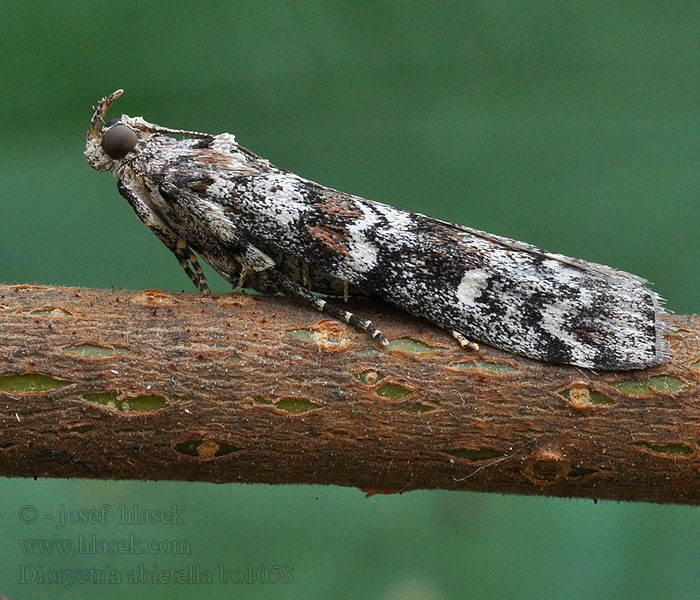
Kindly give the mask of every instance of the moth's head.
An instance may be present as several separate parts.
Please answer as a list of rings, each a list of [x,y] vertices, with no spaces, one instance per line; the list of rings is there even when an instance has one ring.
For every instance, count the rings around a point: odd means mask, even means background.
[[[168,140],[175,140],[170,136],[177,136],[191,139],[189,146],[194,148],[194,144],[209,144],[214,138],[209,134],[192,131],[166,128],[146,121],[140,117],[130,117],[126,115],[105,122],[104,117],[111,104],[122,94],[124,90],[117,90],[97,103],[93,110],[90,128],[87,135],[85,155],[89,164],[98,171],[118,170],[125,162],[136,156],[139,150],[155,139],[166,145]],[[232,142],[236,141],[230,136]]]
[[[137,147],[138,139],[137,133],[120,119],[113,119],[105,123],[103,118],[111,104],[122,94],[123,90],[117,90],[97,103],[93,110],[90,129],[87,134],[85,154],[88,163],[98,171],[106,171],[115,167],[115,161],[121,160]]]
[[[111,104],[122,94],[123,90],[118,90],[104,98],[94,107],[90,129],[87,135],[85,155],[89,164],[98,171],[105,171],[114,169],[122,159],[128,158],[129,154],[136,150],[141,137],[140,132],[131,125],[134,120],[124,115],[119,119],[114,119],[104,122],[104,117]]]

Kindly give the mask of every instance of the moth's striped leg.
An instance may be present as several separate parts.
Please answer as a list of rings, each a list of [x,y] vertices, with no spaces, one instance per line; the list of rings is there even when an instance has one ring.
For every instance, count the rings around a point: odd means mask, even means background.
[[[357,315],[327,302],[322,299],[314,297],[315,302],[314,304],[317,309],[329,315],[346,322],[367,332],[372,337],[377,340],[383,345],[388,345],[388,340],[381,332],[375,328],[370,320],[363,319]]]
[[[235,288],[242,289],[245,285],[246,279],[250,273],[250,269],[246,266],[242,266],[239,274],[237,282]]]
[[[465,337],[464,335],[459,332],[449,329],[445,329],[449,334],[457,340],[460,346],[470,351],[474,351],[475,352],[479,351],[479,345]]]
[[[173,251],[180,264],[188,276],[197,288],[199,292],[207,294],[210,293],[206,278],[198,261],[195,255],[184,240],[178,239],[176,243],[176,250]]]
[[[161,241],[175,256],[187,275],[201,293],[210,293],[205,276],[196,257],[185,241],[174,232],[150,209],[146,203],[121,180],[118,180],[117,186],[119,192],[129,203],[142,222],[150,228]]]
[[[351,325],[362,329],[383,345],[387,345],[388,341],[384,335],[374,327],[370,320],[363,319],[359,316],[327,302],[323,299],[313,295],[309,290],[291,280],[275,269],[268,269],[266,273],[274,272],[273,276],[278,284],[280,291],[303,301],[320,311],[345,322]]]

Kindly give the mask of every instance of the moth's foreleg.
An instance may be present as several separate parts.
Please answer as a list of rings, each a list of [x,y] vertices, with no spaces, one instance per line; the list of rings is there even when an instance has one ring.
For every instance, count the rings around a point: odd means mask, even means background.
[[[377,329],[373,325],[371,321],[362,318],[354,313],[348,311],[329,303],[325,300],[314,295],[308,290],[302,286],[292,281],[283,274],[275,269],[269,269],[266,273],[275,279],[280,292],[294,297],[313,307],[319,311],[366,331],[369,335],[384,345],[388,344],[387,338]]]
[[[157,214],[153,212],[145,202],[120,179],[117,184],[119,193],[127,200],[139,218],[175,256],[186,274],[201,293],[210,293],[205,276],[195,255],[186,242],[167,226]]]

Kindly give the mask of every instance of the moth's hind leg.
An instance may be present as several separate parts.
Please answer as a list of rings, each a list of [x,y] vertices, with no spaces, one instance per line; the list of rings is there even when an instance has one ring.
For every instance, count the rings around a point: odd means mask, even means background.
[[[465,337],[464,335],[457,331],[447,328],[446,327],[446,331],[453,337],[457,340],[461,347],[467,350],[476,352],[479,351],[479,345]]]
[[[266,273],[274,278],[278,285],[279,291],[299,299],[315,308],[315,309],[363,330],[383,345],[388,345],[388,340],[379,330],[375,328],[370,320],[363,319],[357,315],[327,302],[323,299],[313,295],[309,290],[287,278],[285,275],[274,269],[269,269]]]
[[[455,339],[459,343],[461,347],[469,351],[478,352],[480,348],[478,344],[470,340],[463,334],[439,322],[434,321],[432,322],[445,331]],[[421,315],[415,313],[411,313],[416,317],[420,317]]]

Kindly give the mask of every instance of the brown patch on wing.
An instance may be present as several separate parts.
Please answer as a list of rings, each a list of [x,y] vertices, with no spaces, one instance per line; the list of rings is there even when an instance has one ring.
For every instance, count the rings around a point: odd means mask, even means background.
[[[195,156],[197,161],[205,165],[210,165],[225,169],[233,167],[233,159],[229,155],[207,149],[200,149]]]
[[[328,194],[324,195],[323,201],[318,204],[318,208],[322,210],[326,214],[352,219],[359,219],[364,218],[363,213],[357,209],[353,202],[344,195],[340,193],[336,195]]]
[[[245,164],[240,160],[229,154],[208,149],[199,149],[194,156],[195,161],[199,163],[205,168],[212,168],[218,171],[229,171],[234,172],[236,176],[257,175],[261,170],[252,164]]]
[[[305,227],[308,233],[314,238],[330,248],[334,252],[344,255],[348,255],[348,249],[346,243],[346,238],[345,233],[342,227],[332,225],[318,226],[314,226],[306,225]]]
[[[206,192],[210,184],[210,180],[198,180],[189,185],[191,190],[197,192],[202,193]]]

